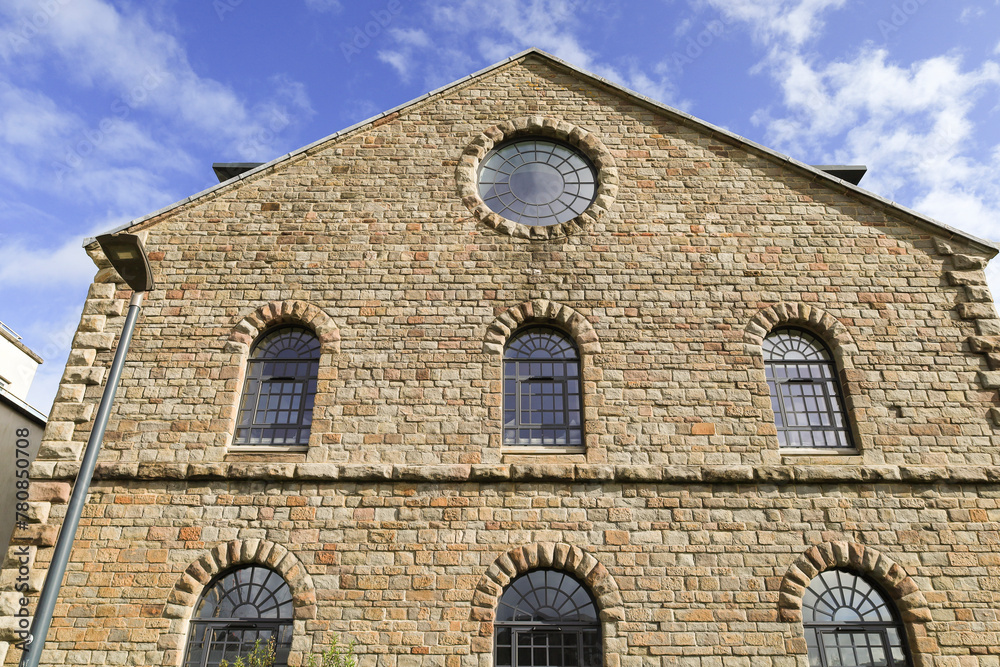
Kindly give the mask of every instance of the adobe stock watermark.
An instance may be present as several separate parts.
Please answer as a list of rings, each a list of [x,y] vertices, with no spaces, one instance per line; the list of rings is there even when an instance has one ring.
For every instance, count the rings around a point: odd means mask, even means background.
[[[341,42],[339,46],[345,59],[349,63],[354,56],[359,54],[372,43],[372,40],[379,36],[402,10],[401,0],[389,0],[384,9],[370,11],[373,20],[365,22],[363,26],[355,26],[351,34],[351,40],[347,42]]]
[[[68,148],[62,162],[55,163],[57,178],[62,179],[72,170],[78,168],[112,136],[121,129],[123,123],[131,114],[134,108],[147,100],[151,92],[163,82],[163,74],[150,68],[141,82],[127,93],[114,100],[110,107],[111,114],[100,121],[95,129],[88,129],[83,132],[83,137],[79,139]]]
[[[29,516],[30,456],[29,450],[31,433],[29,428],[19,428],[14,431],[15,440],[14,461],[6,463],[15,469],[15,532],[28,530]],[[16,568],[12,567],[12,571],[16,569],[17,576],[14,590],[22,594],[17,600],[17,611],[13,614],[17,619],[17,627],[16,634],[19,640],[15,645],[23,649],[29,641],[30,616],[28,597],[31,558],[29,546],[20,546],[10,552],[17,562]]]
[[[883,39],[887,39],[889,34],[896,32],[910,21],[911,19],[928,0],[904,0],[903,2],[892,5],[892,11],[888,20],[881,19],[877,22],[877,26],[881,34]]]
[[[220,21],[225,20],[225,15],[231,12],[235,11],[235,9],[243,3],[243,0],[213,0],[213,7]]]
[[[17,52],[44,30],[61,9],[69,4],[74,0],[43,0],[29,16],[25,16],[17,24],[14,30],[7,33],[7,38],[11,52]]]
[[[72,349],[72,343],[76,333],[77,324],[71,324],[67,323],[59,328],[52,328],[46,335],[45,339],[41,344],[37,344],[32,346],[39,355],[46,359],[51,358],[56,358],[66,355],[68,351]]]
[[[283,110],[273,109],[265,126],[242,138],[237,147],[239,153],[249,159],[261,159],[259,156],[266,151],[270,151],[279,132],[292,123],[287,114]]]
[[[724,33],[728,24],[719,18],[705,24],[702,30],[693,37],[689,36],[683,51],[675,51],[668,57],[668,62],[681,72],[704,54],[707,49]]]

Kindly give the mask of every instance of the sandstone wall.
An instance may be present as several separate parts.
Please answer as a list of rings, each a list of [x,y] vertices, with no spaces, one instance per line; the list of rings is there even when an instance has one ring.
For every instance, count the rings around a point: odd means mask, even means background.
[[[312,581],[299,587],[296,651],[322,647],[333,631],[355,636],[384,665],[489,664],[487,607],[473,601],[493,562],[509,550],[579,547],[575,565],[600,563],[621,598],[605,625],[609,664],[675,664],[677,656],[716,656],[701,664],[805,664],[793,598],[779,599],[788,568],[822,544],[827,564],[868,560],[907,610],[918,664],[998,666],[998,451],[994,416],[1000,377],[1000,326],[981,270],[996,251],[756,149],[531,56],[464,83],[139,224],[159,285],[147,297],[105,441],[98,472],[53,628],[48,664],[179,664],[184,610],[203,584],[178,584],[188,567],[234,549],[245,558],[285,558],[272,543],[294,555],[285,566]],[[469,160],[503,132],[533,132],[581,140],[607,177],[596,213],[552,239],[493,224],[467,193]],[[130,294],[95,247],[96,275],[33,474],[33,525],[14,539],[32,547],[32,590],[40,586]],[[555,454],[505,450],[500,444],[502,342],[523,321],[550,322],[575,334],[583,353],[586,449]],[[837,358],[857,451],[842,456],[796,455],[778,448],[760,351],[761,337],[780,324],[802,325],[823,336]],[[316,329],[324,345],[309,447],[236,449],[231,442],[249,345],[262,329],[279,322],[298,322]],[[5,571],[3,605],[14,604]]]

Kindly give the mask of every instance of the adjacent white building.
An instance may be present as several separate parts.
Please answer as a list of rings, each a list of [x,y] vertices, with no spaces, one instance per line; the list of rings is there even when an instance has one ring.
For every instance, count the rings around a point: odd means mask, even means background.
[[[6,552],[16,521],[16,512],[7,508],[15,508],[17,500],[16,473],[18,469],[17,458],[24,458],[24,454],[19,454],[18,440],[22,452],[26,452],[29,461],[33,460],[37,453],[46,421],[45,415],[27,403],[27,396],[37,368],[44,361],[21,341],[21,337],[0,321],[0,457],[0,507],[5,508],[0,514],[0,542]],[[29,445],[24,446],[25,439]]]

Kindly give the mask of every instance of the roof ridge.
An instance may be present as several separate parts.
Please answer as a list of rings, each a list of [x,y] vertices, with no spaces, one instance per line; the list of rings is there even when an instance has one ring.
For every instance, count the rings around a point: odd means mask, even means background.
[[[412,106],[457,87],[516,61],[535,56],[649,106],[658,111],[673,115],[710,134],[750,148],[782,163],[810,174],[816,179],[828,181],[877,204],[913,218],[916,222],[948,234],[949,238],[960,237],[995,252],[1000,252],[1000,243],[980,238],[895,202],[742,136],[651,98],[565,61],[536,47],[530,47],[505,59],[315,141],[167,206],[105,232],[109,234],[120,232],[164,214],[307,152],[321,145],[335,140]],[[86,237],[83,242],[84,248],[96,242],[96,237]]]

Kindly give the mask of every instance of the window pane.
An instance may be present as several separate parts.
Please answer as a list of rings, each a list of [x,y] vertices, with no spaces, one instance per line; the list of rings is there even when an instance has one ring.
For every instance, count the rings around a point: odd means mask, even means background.
[[[518,429],[505,431],[504,443],[522,445],[555,445],[580,444],[582,440],[567,431],[568,426],[580,427],[581,423],[579,367],[576,348],[568,337],[553,329],[534,327],[522,331],[511,340],[505,352],[504,375],[504,424]]]
[[[292,638],[292,598],[290,589],[280,575],[264,567],[250,566],[232,570],[217,579],[202,595],[194,614],[184,663],[185,667],[216,667],[223,658],[232,663],[239,656],[246,656],[258,641],[265,646],[273,636],[277,652],[277,665],[286,666]]]
[[[502,661],[512,654],[516,656],[518,667],[579,667],[601,667],[603,660],[596,607],[590,594],[575,578],[563,572],[554,570],[535,570],[514,579],[505,589],[498,605],[495,627],[496,665],[506,667],[510,664]]]
[[[767,336],[763,345],[766,374],[779,442],[782,447],[849,447],[850,443],[832,357],[818,338],[805,331],[793,329],[780,329]]]
[[[803,596],[803,623],[811,666],[873,667],[880,666],[902,667],[907,664],[901,640],[903,629],[895,611],[886,597],[865,579],[851,572],[835,569],[825,571],[813,578]]]
[[[254,429],[238,428],[234,440],[234,444],[307,444],[316,389],[316,379],[320,350],[319,341],[313,333],[304,327],[281,327],[268,332],[256,342],[252,351],[238,421],[241,427],[252,425],[259,427]]]

